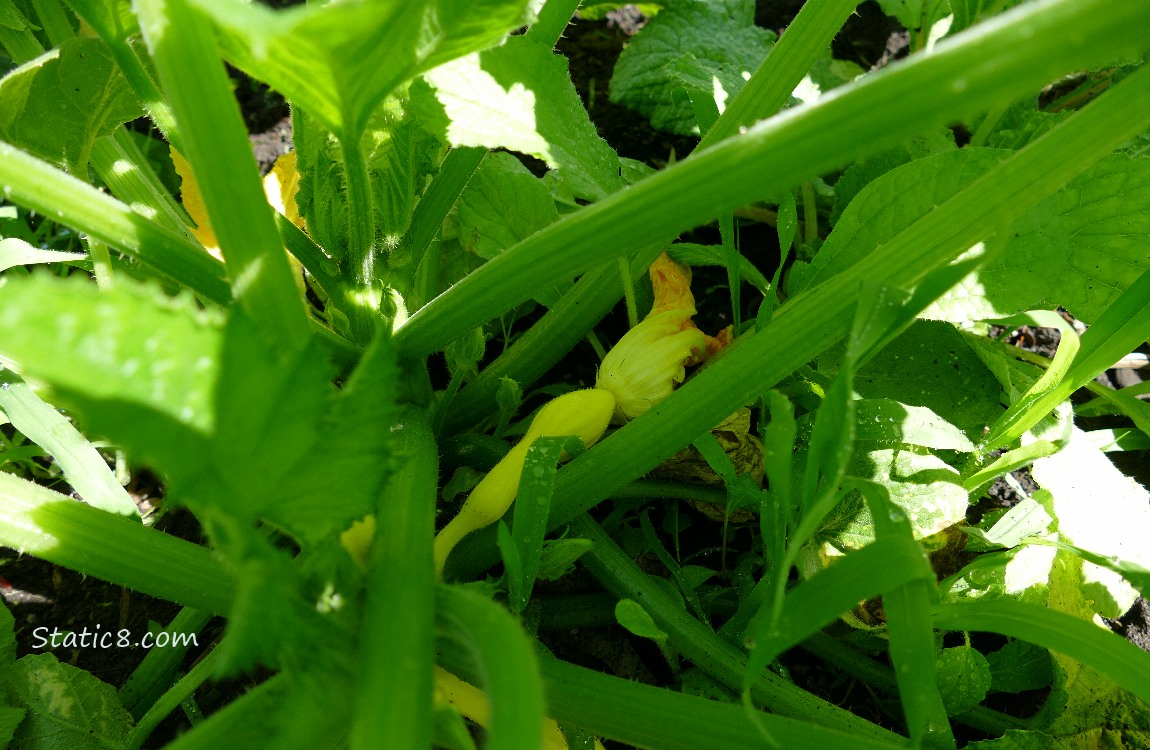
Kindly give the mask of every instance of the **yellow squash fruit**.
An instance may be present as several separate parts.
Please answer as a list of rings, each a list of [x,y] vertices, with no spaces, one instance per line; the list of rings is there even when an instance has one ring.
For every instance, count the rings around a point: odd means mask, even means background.
[[[435,540],[434,552],[437,574],[441,574],[450,551],[469,533],[492,524],[504,515],[517,495],[521,473],[527,452],[533,442],[540,437],[577,436],[587,448],[599,440],[608,425],[615,408],[615,400],[611,393],[596,388],[576,391],[557,397],[539,410],[525,435],[482,480],[472,491],[457,516],[440,531]]]
[[[486,694],[478,688],[462,680],[440,667],[435,667],[434,683],[437,699],[451,704],[464,716],[486,728],[490,721],[490,707]],[[543,722],[543,750],[567,750],[568,746],[564,734],[554,720],[544,717]],[[595,750],[604,750],[603,745],[596,739],[594,744]]]

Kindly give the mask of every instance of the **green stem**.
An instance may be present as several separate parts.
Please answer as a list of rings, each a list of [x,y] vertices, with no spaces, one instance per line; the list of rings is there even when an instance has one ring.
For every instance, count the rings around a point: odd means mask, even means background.
[[[425,748],[431,745],[432,705],[432,679],[434,664],[435,575],[432,557],[438,466],[438,452],[425,414],[410,406],[401,414],[398,441],[404,467],[387,483],[376,512],[376,532],[370,557],[356,693],[358,705],[350,737],[351,748]]]
[[[231,291],[224,279],[224,266],[188,239],[144,217],[105,193],[6,143],[0,142],[0,188],[5,199],[26,207],[82,232],[142,262],[212,302],[225,306],[231,301]]]
[[[572,522],[572,530],[577,536],[590,539],[595,546],[580,560],[609,592],[620,598],[629,598],[639,602],[662,631],[667,633],[670,644],[687,659],[734,691],[742,691],[747,655],[719,637],[709,628],[686,613],[680,601],[638,568],[632,559],[588,515],[581,515]],[[751,694],[756,703],[784,716],[810,721],[823,726],[850,732],[861,738],[881,739],[897,743],[905,741],[896,735],[807,692],[769,672],[765,672],[751,687]]]
[[[170,684],[171,676],[175,672],[191,644],[180,647],[152,648],[120,688],[119,695],[121,703],[138,721],[156,702]],[[201,632],[213,616],[210,612],[184,607],[163,631],[170,634],[188,634]]]
[[[66,40],[74,36],[75,32],[68,18],[58,0],[32,0],[40,25],[46,33],[52,46],[58,46]]]
[[[129,520],[97,509],[6,473],[0,473],[0,544],[88,575],[156,597],[216,613],[229,612],[232,596],[233,580],[214,553],[207,549]]]
[[[370,289],[375,280],[374,225],[370,179],[359,136],[343,135],[340,140],[348,200],[349,224],[348,251],[354,285],[362,289]]]
[[[126,744],[127,749],[134,750],[141,747],[155,728],[187,699],[206,681],[213,675],[218,659],[217,650],[212,650],[197,663],[191,670],[166,692],[158,700],[139,721],[133,730]]]
[[[620,257],[618,261],[620,276],[624,295],[628,318],[629,327],[633,328],[638,325],[639,320],[634,290],[634,286],[630,270],[630,264],[626,257]]]
[[[984,146],[989,136],[1011,103],[1003,102],[992,108],[985,116],[971,139],[967,147],[976,148]]]
[[[167,229],[190,238],[186,213],[173,199],[125,128],[120,127],[110,136],[98,139],[93,144],[90,159],[91,165],[114,196],[141,214],[146,213],[155,221]]]
[[[207,19],[184,0],[140,0],[134,5],[165,92],[179,121],[185,149],[184,154],[194,171],[212,227],[224,256],[236,300],[269,341],[286,351],[296,350],[310,339],[307,314],[273,220],[274,212],[267,202],[244,122],[215,43],[214,31]]]
[[[441,228],[443,221],[486,154],[486,149],[478,148],[458,147],[451,150],[444,159],[439,172],[420,199],[414,211],[407,239],[412,258],[410,266],[414,275],[423,262],[428,249]],[[429,290],[427,284],[418,291],[414,306],[409,299],[409,308],[412,312],[430,300],[437,290],[437,284]]]
[[[542,747],[543,695],[533,648],[517,622],[506,610],[486,597],[457,586],[439,586],[436,590],[435,610],[437,622],[445,636],[461,644],[469,651],[478,667],[490,705],[490,717],[485,748],[529,748]]]

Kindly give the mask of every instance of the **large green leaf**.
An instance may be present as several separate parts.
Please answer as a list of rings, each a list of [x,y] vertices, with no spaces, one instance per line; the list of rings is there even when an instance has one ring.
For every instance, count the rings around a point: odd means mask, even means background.
[[[223,52],[232,62],[260,80],[266,81],[341,137],[358,137],[375,106],[397,86],[413,76],[450,60],[493,45],[525,21],[525,0],[503,0],[403,2],[399,0],[308,5],[278,11],[237,0],[195,0],[195,4],[216,23]]]
[[[1064,307],[1083,322],[1094,323],[1105,309],[1150,266],[1150,159],[1134,159],[1111,155],[1013,223],[1010,241],[1003,254],[965,282],[962,289],[941,299],[935,308],[952,320],[998,317],[1029,309]]]
[[[97,138],[109,134],[121,124],[139,117],[144,110],[125,80],[110,51],[100,39],[85,37],[67,39],[61,46],[19,67],[0,80],[0,138],[20,146],[30,152],[75,174],[84,175],[92,145]]]
[[[75,276],[63,280],[36,274],[28,279],[12,279],[0,289],[0,325],[6,333],[0,340],[0,357],[13,364],[17,372],[46,382],[69,401],[81,396],[88,403],[104,401],[135,405],[198,434],[211,433],[215,423],[212,394],[218,372],[217,356],[220,340],[220,315],[197,309],[191,297],[166,298],[157,287],[124,282],[108,293],[100,293],[90,281]]]
[[[84,280],[34,277],[10,281],[0,292],[0,322],[11,334],[0,341],[0,356],[15,361],[20,372],[48,383],[65,402],[78,408],[95,431],[114,440],[163,471],[173,493],[199,510],[215,507],[236,518],[270,520],[303,541],[316,541],[370,512],[391,465],[386,456],[393,401],[394,363],[390,345],[384,337],[372,346],[342,392],[330,386],[333,371],[316,339],[291,352],[278,352],[260,337],[253,323],[235,307],[223,331],[217,317],[197,311],[185,302],[168,300],[157,290],[123,280],[106,293]]]
[[[1144,487],[1118,470],[1105,454],[1090,444],[1084,433],[1075,429],[1068,444],[1059,453],[1036,461],[1033,468],[1035,480],[1053,496],[1053,512],[1058,521],[1058,534],[1065,541],[1094,553],[1149,568],[1150,558],[1145,541],[1150,534],[1150,495]],[[1130,607],[1137,595],[1135,589],[1114,572],[1087,562],[1083,566],[1083,588],[1095,611],[1109,617],[1118,617]]]
[[[445,135],[452,145],[501,147],[537,157],[561,173],[578,197],[596,201],[624,187],[617,155],[596,132],[572,84],[565,59],[524,37],[515,37],[499,48],[468,56],[431,71],[426,78],[436,88],[436,95],[451,121]]]
[[[866,399],[886,399],[911,407],[922,407],[930,410],[941,420],[957,427],[972,441],[980,437],[985,427],[1001,415],[1000,388],[996,380],[953,327],[947,323],[932,321],[918,321],[860,369],[856,376],[855,390]],[[833,350],[819,360],[820,368],[836,368],[840,350]],[[902,442],[921,444],[922,437],[910,438],[919,428],[904,427],[895,428],[908,438]],[[875,414],[874,416],[894,418],[895,414]]]
[[[945,151],[905,164],[882,175],[858,192],[839,218],[833,230],[809,265],[797,264],[786,282],[792,293],[811,288],[846,270],[933,209],[946,201],[1007,156],[1010,152],[985,149],[966,149],[959,151]]]
[[[10,690],[27,710],[27,715],[15,732],[14,746],[44,748],[48,750],[100,750],[104,748],[122,746],[128,737],[132,723],[131,715],[121,706],[115,689],[83,670],[60,662],[51,653],[25,656],[12,667]]]
[[[735,96],[769,51],[774,34],[754,25],[754,3],[749,0],[683,0],[668,7],[651,20],[621,54],[610,83],[611,102],[625,105],[646,115],[656,129],[682,134],[699,134],[695,113],[687,92],[701,92],[713,98],[720,111]]]
[[[486,157],[460,196],[458,206],[458,228],[460,241],[465,249],[489,260],[559,217],[548,187],[527,170],[517,159],[506,153],[492,153]]]

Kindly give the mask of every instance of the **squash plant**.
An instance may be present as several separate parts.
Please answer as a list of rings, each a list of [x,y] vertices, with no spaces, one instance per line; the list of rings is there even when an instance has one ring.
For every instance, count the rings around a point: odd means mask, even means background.
[[[184,606],[168,630],[195,632],[214,614],[227,617],[226,636],[183,676],[157,649],[118,691],[44,653],[16,657],[11,617],[0,609],[0,737],[21,747],[143,747],[159,722],[213,677],[272,675],[174,740],[170,747],[471,747],[478,723],[486,746],[791,747],[956,747],[955,726],[976,727],[986,747],[1150,746],[1150,656],[1091,621],[1120,615],[1149,584],[1147,491],[1115,470],[1104,451],[1145,448],[1150,422],[1140,391],[1104,391],[1092,379],[1150,337],[1150,205],[1148,25],[1139,3],[1063,0],[881,3],[913,33],[911,57],[872,74],[844,69],[826,50],[857,4],[848,0],[811,0],[779,39],[752,26],[753,3],[742,0],[666,2],[619,60],[610,95],[670,131],[702,134],[692,155],[658,172],[620,157],[598,135],[554,46],[579,2],[352,0],[279,9],[230,0],[0,0],[0,43],[15,65],[0,82],[0,195],[7,220],[35,214],[83,236],[82,256],[12,237],[0,241],[0,409],[13,427],[54,457],[80,500],[0,472],[0,544]],[[733,342],[679,387],[600,436],[552,416],[498,469],[526,390],[575,390],[546,376],[624,297],[636,332],[646,270],[667,246],[679,261],[725,268],[734,316]],[[654,639],[676,677],[663,688],[635,683],[556,659],[537,634],[582,619]],[[292,105],[294,156],[264,190],[223,62],[280,91]],[[163,477],[166,505],[191,511],[211,546],[179,540],[143,519],[90,440],[100,438]],[[756,514],[717,567],[671,555],[680,498]],[[883,725],[826,701],[789,677],[777,659],[798,644],[886,698]],[[444,496],[492,470],[475,492],[517,502],[506,518],[433,549],[435,534],[454,514]],[[734,241],[749,205],[772,209],[789,271],[768,276]],[[988,323],[1061,327],[1064,336],[1053,359],[1024,355],[987,336]],[[1007,511],[966,518],[992,481],[1028,465],[1040,487]],[[184,172],[178,197],[123,123],[148,116]],[[710,432],[749,405],[742,434],[763,441],[759,483]],[[719,480],[716,488],[644,477],[692,444]],[[563,576],[577,561],[602,587],[592,600],[539,594],[536,583]],[[1042,710],[1026,719],[986,707],[987,694],[1046,689]],[[1037,92],[1068,73],[1085,82],[1053,112],[1038,108]],[[672,244],[679,234],[717,221],[720,245]],[[1074,412],[1118,415],[1127,427],[1088,431],[1076,424]],[[493,322],[530,307],[530,327],[513,335]],[[743,320],[742,281],[763,297],[752,319]],[[436,390],[429,365],[445,352],[451,382]],[[1001,648],[984,654],[969,632],[999,633]],[[549,171],[540,179],[506,152],[535,156]],[[1052,311],[1060,305],[1088,326],[1082,335]],[[1097,399],[1073,408],[1068,397],[1086,386]],[[641,367],[656,356],[630,347],[627,358]],[[667,579],[635,562],[655,557]]]

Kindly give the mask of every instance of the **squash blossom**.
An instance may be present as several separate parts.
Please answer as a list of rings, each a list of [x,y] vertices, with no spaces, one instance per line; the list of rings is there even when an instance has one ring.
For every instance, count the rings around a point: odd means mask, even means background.
[[[647,317],[627,333],[605,357],[598,373],[596,387],[612,392],[616,399],[615,421],[623,422],[636,418],[670,395],[675,385],[683,382],[686,366],[701,363],[729,342],[733,333],[730,326],[716,337],[708,336],[698,329],[691,318],[697,313],[690,287],[690,270],[663,253],[652,265],[649,271],[654,292],[654,303]]]
[[[603,435],[615,409],[615,400],[611,393],[598,389],[587,389],[572,392],[553,399],[537,413],[525,435],[474,488],[458,514],[435,536],[434,553],[437,575],[441,576],[445,563],[451,551],[462,538],[474,531],[492,524],[505,514],[518,493],[520,478],[527,452],[533,442],[540,437],[577,436],[588,449]]]
[[[181,198],[185,209],[195,225],[190,230],[193,235],[214,258],[223,260],[218,240],[211,227],[206,207],[190,164],[176,149],[170,147],[170,154],[177,173],[181,181]],[[295,197],[301,178],[296,168],[295,151],[279,156],[271,171],[263,178],[264,191],[270,205],[277,211],[302,230],[306,230],[306,222],[299,212]],[[301,295],[307,293],[304,285],[301,264],[288,252],[289,263],[292,267],[297,287]]]

